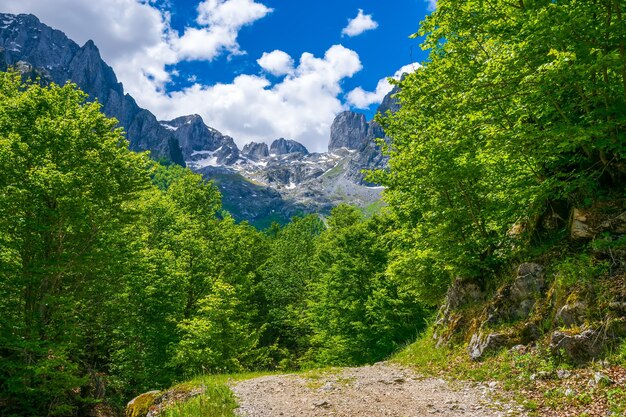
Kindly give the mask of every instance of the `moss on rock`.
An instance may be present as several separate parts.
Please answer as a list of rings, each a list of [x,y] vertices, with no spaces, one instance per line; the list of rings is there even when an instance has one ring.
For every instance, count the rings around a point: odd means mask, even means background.
[[[160,391],[151,391],[140,395],[131,400],[127,405],[126,410],[125,417],[146,417],[151,408],[154,404],[156,399],[160,397],[161,393]]]

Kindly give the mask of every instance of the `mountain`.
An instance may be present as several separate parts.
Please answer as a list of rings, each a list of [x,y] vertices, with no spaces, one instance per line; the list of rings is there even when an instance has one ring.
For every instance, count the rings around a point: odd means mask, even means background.
[[[102,111],[110,117],[115,117],[126,130],[131,149],[138,151],[150,150],[153,157],[166,159],[184,166],[184,159],[178,142],[169,130],[161,126],[153,114],[137,105],[134,99],[124,92],[123,86],[118,81],[111,67],[102,60],[98,49],[91,40],[81,47],[70,39],[62,32],[43,24],[33,15],[13,15],[0,13],[0,67],[15,66],[25,73],[30,73],[60,85],[70,81],[78,85],[93,100],[97,99],[102,105]]]
[[[252,141],[240,150],[232,138],[207,125],[199,115],[182,116],[168,121],[159,121],[151,112],[138,106],[132,96],[125,93],[112,68],[103,61],[95,44],[90,40],[81,47],[60,31],[52,29],[31,15],[13,15],[0,13],[0,71],[13,66],[25,76],[62,85],[70,80],[88,94],[90,99],[99,101],[105,114],[116,118],[126,130],[131,149],[138,151],[150,151],[153,158],[166,160],[188,167],[215,182],[222,192],[224,206],[237,220],[247,220],[260,227],[267,226],[271,221],[286,222],[296,214],[317,213],[325,214],[342,201],[366,208],[380,200],[381,188],[365,182],[362,170],[384,168],[387,162],[375,142],[375,138],[384,137],[383,129],[376,122],[368,122],[363,114],[347,111],[339,114],[332,123],[328,153],[310,153],[305,146],[291,139],[278,138],[269,145]],[[397,102],[389,94],[380,106],[381,111],[397,109]]]

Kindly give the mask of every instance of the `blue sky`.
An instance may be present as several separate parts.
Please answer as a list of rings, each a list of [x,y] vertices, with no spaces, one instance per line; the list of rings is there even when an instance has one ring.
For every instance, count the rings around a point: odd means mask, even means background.
[[[433,0],[321,0],[315,1],[271,0],[56,0],[4,0],[0,12],[33,13],[45,23],[61,30],[81,45],[89,39],[94,40],[106,62],[113,67],[126,89],[142,105],[164,120],[191,113],[200,114],[207,124],[233,137],[240,146],[252,140],[269,142],[279,137],[295,138],[314,151],[324,151],[327,145],[330,124],[337,113],[347,109],[364,112],[370,118],[389,87],[385,77],[414,69],[427,58],[417,40],[408,38],[434,6]]]

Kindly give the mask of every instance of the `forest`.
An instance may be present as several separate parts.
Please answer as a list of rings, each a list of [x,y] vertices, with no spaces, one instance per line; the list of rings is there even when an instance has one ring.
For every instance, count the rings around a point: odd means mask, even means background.
[[[369,218],[352,206],[338,205],[327,219],[312,214],[260,231],[245,223],[236,223],[221,206],[218,188],[185,168],[152,161],[147,154],[130,152],[124,133],[74,86],[39,85],[14,72],[0,73],[0,416],[80,416],[104,397],[121,404],[141,392],[165,387],[194,375],[259,370],[295,370],[327,365],[355,365],[380,361],[416,339],[428,325],[454,279],[461,276],[484,288],[497,286],[507,268],[567,238],[561,230],[548,235],[540,227],[542,218],[556,207],[588,207],[598,201],[623,201],[626,181],[626,26],[622,0],[464,0],[442,0],[414,36],[431,55],[420,69],[398,81],[400,111],[376,117],[392,140],[379,142],[389,156],[389,169],[368,173],[370,181],[384,185],[386,207]],[[616,251],[625,249],[624,235],[605,243]]]

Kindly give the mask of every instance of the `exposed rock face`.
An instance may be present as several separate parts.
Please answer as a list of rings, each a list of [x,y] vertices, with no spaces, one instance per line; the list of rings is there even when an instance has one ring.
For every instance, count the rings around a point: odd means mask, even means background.
[[[478,360],[488,353],[494,353],[501,348],[506,347],[510,344],[509,338],[507,335],[500,333],[492,333],[485,335],[481,333],[475,333],[472,337],[468,346],[468,352],[471,359]]]
[[[545,288],[544,271],[542,266],[534,263],[523,263],[518,268],[517,275],[513,283],[505,286],[499,290],[492,304],[488,309],[488,316],[486,322],[494,324],[509,321],[513,321],[528,318],[541,294]]]
[[[127,405],[125,413],[125,417],[146,417],[149,412],[155,401],[161,394],[161,392],[157,390],[153,390],[142,394],[132,399]]]
[[[112,69],[101,58],[97,48],[91,40],[81,47],[66,37],[61,31],[55,30],[41,23],[34,15],[20,15],[0,14],[0,48],[4,49],[0,56],[2,67],[27,64],[41,71],[44,79],[62,85],[69,81],[75,83],[88,94],[91,100],[97,99],[102,105],[102,110],[110,117],[115,117],[126,130],[131,149],[138,151],[149,150],[154,158],[164,158],[183,165],[184,160],[177,140],[170,132],[160,125],[152,113],[139,107],[131,96],[125,94]]]
[[[384,114],[388,111],[394,113],[399,110],[400,106],[399,100],[396,98],[396,94],[400,91],[397,85],[395,85],[391,92],[386,95],[377,110],[378,113]]]
[[[588,329],[578,334],[570,334],[560,331],[556,331],[552,334],[550,347],[554,354],[562,354],[567,359],[577,364],[583,364],[601,356],[604,350],[604,336],[598,332],[592,329]]]
[[[240,152],[233,139],[206,125],[199,115],[191,115],[160,122],[148,111],[139,107],[130,95],[125,94],[112,69],[102,60],[95,44],[89,40],[82,48],[60,32],[43,24],[34,16],[0,14],[0,68],[15,67],[27,78],[62,84],[71,81],[88,94],[91,100],[99,100],[106,115],[117,118],[127,133],[131,149],[137,151],[149,150],[155,159],[164,159],[188,166],[210,180],[215,180],[221,188],[225,207],[232,211],[236,220],[247,220],[257,223],[268,219],[286,222],[291,215],[316,212],[326,214],[337,204],[345,202],[365,207],[379,200],[381,190],[364,183],[361,170],[385,167],[386,161],[373,139],[385,135],[378,124],[366,121],[364,115],[348,112],[340,114],[333,125],[331,143],[332,153],[312,154],[300,143],[282,138],[275,141],[270,148],[265,144],[251,143]],[[380,110],[393,109],[396,103],[391,97],[386,97]]]
[[[279,155],[284,155],[294,153],[299,153],[303,155],[307,155],[309,153],[305,146],[296,141],[282,138],[279,138],[272,143],[269,150],[270,154]]]
[[[192,157],[194,152],[206,150],[215,150],[221,146],[224,137],[220,132],[205,125],[202,119],[199,115],[184,116],[168,121],[161,121],[160,124],[168,130],[178,139],[184,159],[188,160]]]
[[[269,150],[267,144],[264,143],[250,142],[243,147],[241,154],[243,156],[254,161],[258,161],[269,156]]]
[[[334,152],[342,148],[350,150],[357,150],[365,145],[365,141],[368,136],[369,126],[364,115],[349,111],[345,111],[336,116],[331,126],[330,139],[328,147],[329,152]]]
[[[457,310],[466,305],[484,300],[485,294],[482,290],[476,283],[458,278],[456,278],[453,284],[448,290],[444,303],[439,311],[434,328],[435,328],[433,337],[437,342],[437,346],[441,346],[447,343],[450,339],[460,318]]]
[[[619,207],[611,207],[611,203],[605,203],[606,208],[599,205],[586,210],[578,208],[573,209],[570,233],[571,238],[577,240],[587,240],[592,239],[603,232],[608,232],[614,234],[626,234],[626,211],[619,210]],[[608,209],[604,214],[602,209]]]
[[[572,302],[574,303],[565,304],[557,313],[555,318],[557,322],[563,324],[564,326],[571,327],[580,325],[584,323],[587,315],[587,305],[579,301]]]

